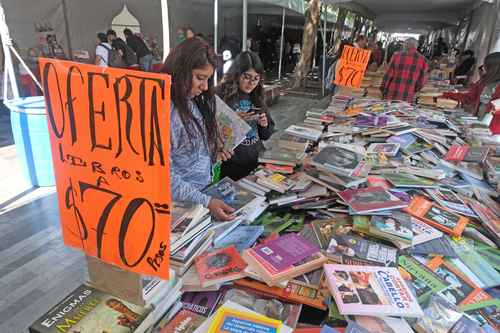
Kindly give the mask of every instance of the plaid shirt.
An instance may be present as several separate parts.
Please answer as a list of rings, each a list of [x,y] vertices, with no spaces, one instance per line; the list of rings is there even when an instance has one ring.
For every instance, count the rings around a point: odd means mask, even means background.
[[[389,100],[399,100],[406,101],[410,103],[414,102],[414,94],[421,89],[425,83],[426,79],[426,74],[428,67],[426,60],[416,49],[411,49],[407,51],[394,54],[384,77],[382,86],[384,97]]]

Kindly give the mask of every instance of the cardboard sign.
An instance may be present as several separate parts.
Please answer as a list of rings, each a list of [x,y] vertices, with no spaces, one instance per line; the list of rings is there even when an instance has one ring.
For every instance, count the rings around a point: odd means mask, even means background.
[[[341,86],[352,88],[360,88],[363,79],[367,68],[371,53],[370,50],[361,49],[350,46],[345,46],[340,59],[339,60],[340,64],[337,68],[334,84]]]
[[[55,171],[63,238],[66,245],[81,249],[86,254],[133,272],[161,277],[167,280],[169,271],[169,256],[171,208],[169,151],[170,145],[170,76],[113,68],[109,68],[52,59],[40,59],[40,66],[45,96],[54,167]]]

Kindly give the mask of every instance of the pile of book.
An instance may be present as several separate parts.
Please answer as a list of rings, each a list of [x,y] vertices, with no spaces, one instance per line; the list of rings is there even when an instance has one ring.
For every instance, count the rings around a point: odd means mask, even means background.
[[[258,170],[236,182],[226,178],[204,191],[209,195],[223,200],[235,209],[235,220],[228,222],[215,221],[203,207],[176,203],[172,221],[171,260],[172,279],[168,281],[136,276],[130,282],[104,264],[89,258],[90,286],[83,286],[51,310],[31,327],[32,332],[46,332],[55,327],[88,332],[295,332],[299,333],[356,332],[372,333],[498,332],[500,297],[500,206],[499,202],[500,146],[477,119],[460,110],[337,95],[325,110],[308,110],[305,121],[291,126],[275,138],[271,148],[260,155]],[[125,283],[138,285],[136,296],[121,292]],[[61,313],[71,304],[76,305],[73,311]]]

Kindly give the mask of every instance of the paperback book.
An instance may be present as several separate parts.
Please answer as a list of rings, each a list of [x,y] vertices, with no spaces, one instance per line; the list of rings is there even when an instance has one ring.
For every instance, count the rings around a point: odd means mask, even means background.
[[[161,328],[160,333],[173,333],[171,332],[180,333],[193,333],[207,318],[200,315],[187,310],[182,310],[177,313],[173,319],[166,325]]]
[[[390,182],[393,186],[403,188],[433,188],[437,187],[434,181],[424,178],[409,174],[399,173],[389,173],[383,175],[386,180]]]
[[[352,176],[356,176],[364,166],[364,162],[363,161],[364,155],[349,146],[337,144],[339,145],[330,145],[322,149],[312,160],[312,164],[318,167],[341,175]]]
[[[244,271],[246,264],[242,259],[236,248],[233,245],[228,247],[208,252],[200,256],[195,259],[195,266],[200,278],[201,286],[203,287],[207,287],[212,285],[235,280],[244,277]]]
[[[339,196],[357,213],[367,213],[406,207],[408,203],[406,203],[388,191],[381,187],[368,187],[366,188],[356,190],[352,189],[348,189],[339,193]]]
[[[410,216],[401,212],[394,212],[390,217],[374,216],[371,218],[369,230],[370,233],[379,237],[390,241],[394,241],[394,240],[411,244],[413,239],[412,221]]]
[[[219,133],[221,134],[224,145],[224,149],[229,150],[227,151],[234,150],[245,138],[247,133],[250,132],[251,128],[248,124],[237,115],[221,98],[216,95],[216,117],[217,125],[219,129]]]
[[[325,264],[324,267],[329,288],[338,306],[340,313],[344,315],[394,316],[407,317],[421,317],[423,313],[417,301],[396,268],[384,267],[345,265],[339,265]]]
[[[235,182],[228,177],[226,177],[216,184],[210,186],[202,192],[207,195],[213,198],[219,199],[223,201],[234,209],[236,213],[242,209],[256,198],[254,194],[249,191],[245,189],[239,184]]]
[[[370,154],[383,154],[386,156],[392,157],[396,156],[400,148],[400,144],[398,143],[372,143],[368,148],[367,153]]]

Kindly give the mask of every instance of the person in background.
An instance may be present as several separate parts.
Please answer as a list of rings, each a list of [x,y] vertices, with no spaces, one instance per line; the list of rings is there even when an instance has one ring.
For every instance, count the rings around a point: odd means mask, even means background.
[[[184,29],[180,28],[179,28],[176,33],[176,44],[178,45],[183,42],[186,38],[185,32]]]
[[[457,83],[461,84],[465,84],[467,82],[467,78],[470,74],[476,61],[474,57],[474,52],[471,50],[465,50],[461,56],[460,62],[458,65],[455,69],[454,73],[454,77],[457,78]]]
[[[428,65],[424,56],[417,51],[418,41],[413,38],[408,38],[405,43],[405,50],[394,54],[384,77],[382,85],[382,93],[385,99],[392,100],[400,100],[412,103],[414,102],[415,93],[421,90],[426,81],[426,74],[428,70]]]
[[[490,53],[485,59],[483,67],[484,71],[479,81],[472,85],[468,91],[464,93],[447,92],[443,93],[443,97],[458,101],[473,114],[478,116],[479,119],[483,118],[486,114],[491,113],[493,117],[490,123],[490,129],[494,135],[500,134],[500,110],[495,110],[494,106],[491,102],[500,98],[500,52]]]
[[[143,39],[134,34],[131,30],[127,28],[123,32],[126,38],[127,45],[136,53],[138,60],[139,65],[141,70],[146,71],[150,71],[152,67],[153,56]]]
[[[358,48],[365,49],[368,47],[368,39],[366,36],[362,35],[358,35],[358,36],[355,40],[354,47]]]
[[[97,38],[96,55],[95,64],[102,67],[108,67],[109,52],[111,51],[112,47],[109,43],[107,37],[105,33],[101,32],[97,34]]]
[[[379,67],[383,64],[384,58],[384,54],[383,45],[381,41],[377,42],[375,47],[373,51],[372,52],[372,56],[371,61],[372,63],[376,63],[377,67]]]
[[[106,32],[107,36],[108,42],[112,47],[120,52],[124,64],[129,67],[133,67],[137,65],[137,57],[133,50],[129,47],[125,41],[118,36],[114,30],[111,29]]]
[[[195,37],[195,33],[193,28],[189,27],[185,29],[185,35],[186,39],[194,38]]]
[[[262,140],[268,140],[271,136],[273,132],[275,124],[268,112],[264,98],[263,77],[265,73],[263,64],[257,54],[247,51],[238,54],[229,70],[225,75],[221,84],[218,88],[218,95],[244,120],[253,128],[247,135],[244,141],[235,149],[234,156],[230,159],[222,163],[221,172],[221,178],[228,176],[234,180],[238,180],[250,174],[258,165],[258,155],[264,148]]]
[[[217,62],[217,58],[211,46],[200,38],[192,38],[186,40],[173,49],[167,58],[161,71],[172,76],[170,120],[170,160],[171,188],[173,200],[196,203],[207,207],[215,218],[220,221],[232,220],[234,210],[222,201],[203,194],[202,190],[212,182],[212,167],[219,159],[223,161],[231,158],[231,153],[222,150],[215,114],[215,103],[212,78]]]

